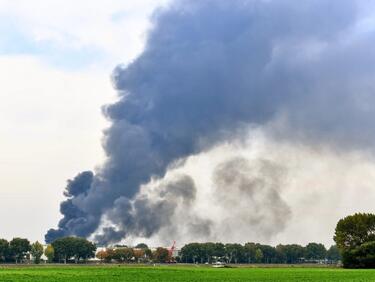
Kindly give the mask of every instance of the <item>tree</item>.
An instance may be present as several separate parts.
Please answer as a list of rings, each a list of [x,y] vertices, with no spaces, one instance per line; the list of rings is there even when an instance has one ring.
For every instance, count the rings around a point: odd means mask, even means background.
[[[31,249],[30,243],[27,239],[19,238],[13,238],[10,242],[9,244],[11,253],[14,257],[16,263],[20,262],[24,260],[26,255]]]
[[[35,263],[38,264],[40,263],[41,257],[43,254],[43,245],[37,241],[31,245],[31,251],[30,251]]]
[[[178,259],[182,262],[189,263],[195,263],[197,262],[202,263],[206,263],[204,262],[210,263],[214,260],[219,261],[223,259],[227,259],[228,256],[224,244],[220,243],[206,242],[208,243],[190,243],[185,245],[181,250],[181,257]],[[241,248],[243,246],[239,245]]]
[[[55,256],[57,259],[66,263],[69,259],[73,258],[77,264],[79,260],[82,259],[86,260],[87,259],[95,256],[96,246],[84,238],[74,237],[64,237],[56,240],[52,243],[53,248],[55,252]]]
[[[337,263],[341,258],[341,256],[339,250],[336,245],[333,245],[328,249],[326,257],[329,262],[332,263]]]
[[[339,249],[344,251],[346,250],[353,249],[360,246],[361,244],[372,241],[375,241],[375,214],[357,213],[346,217],[338,222],[335,230],[335,234],[334,239]]]
[[[202,254],[201,259],[202,264],[204,262],[202,261],[210,263],[215,255],[215,243],[209,242],[201,244],[200,245],[200,249]]]
[[[54,249],[52,245],[48,245],[45,250],[44,253],[44,254],[47,258],[47,260],[50,264],[53,260],[55,255]]]
[[[148,249],[148,248],[147,244],[143,243],[140,243],[136,245],[135,248],[138,249]]]
[[[254,243],[246,243],[244,246],[244,255],[247,261],[245,262],[250,263],[255,262],[256,244]]]
[[[129,262],[133,259],[134,255],[134,252],[132,248],[124,248],[123,251],[124,256],[124,260],[127,262]]]
[[[226,244],[225,247],[225,251],[228,264],[229,263],[233,262],[236,263],[240,260],[241,260],[244,254],[244,252],[243,247],[239,244]]]
[[[221,243],[215,243],[214,248],[214,257],[218,260],[219,260],[225,256],[225,245]]]
[[[257,248],[258,248],[262,251],[263,257],[262,262],[265,263],[274,263],[277,259],[277,255],[276,248],[272,247],[273,246],[257,244]]]
[[[301,258],[303,258],[305,251],[304,247],[301,246],[296,244],[292,244],[288,245],[279,245],[276,247],[277,255],[277,261],[280,263],[285,263],[292,264],[297,263],[299,262]]]
[[[76,237],[65,237],[57,239],[51,244],[54,250],[56,259],[65,263],[72,257],[73,257],[75,253],[74,238]]]
[[[114,259],[120,262],[130,262],[130,261],[134,256],[134,254],[133,249],[129,248],[125,247],[127,248],[119,248],[114,250]]]
[[[305,258],[309,260],[320,260],[325,259],[326,255],[326,249],[324,245],[319,243],[309,243],[305,248]]]
[[[205,255],[203,250],[202,249],[201,244],[197,243],[190,243],[186,245],[181,249],[182,258],[182,262],[183,261],[187,263],[196,263],[197,261],[199,262]]]
[[[96,257],[97,258],[102,262],[106,260],[108,254],[107,254],[106,250],[101,250],[97,252]]]
[[[348,216],[338,221],[337,226],[336,226],[334,239],[342,256],[343,266],[347,268],[365,268],[372,267],[374,264],[373,259],[375,259],[375,249],[373,245],[375,241],[375,215],[367,213],[356,213],[356,214]]]
[[[144,250],[145,255],[145,259],[150,260],[152,259],[152,251],[151,250],[147,248],[147,249]]]
[[[166,248],[158,247],[153,254],[154,260],[157,262],[161,263],[165,263],[169,261],[170,260],[169,253],[169,252]]]
[[[357,247],[353,250],[351,252],[352,257],[354,258],[352,267],[359,268],[375,268],[375,241],[371,241],[362,244],[358,247]]]
[[[87,240],[84,238],[78,238],[78,237],[74,239],[72,243],[73,243],[75,249],[74,254],[76,264],[80,259],[86,260],[89,258],[95,257],[96,246],[91,242]]]
[[[108,262],[106,263],[110,262],[115,259],[115,250],[111,248],[107,248],[105,251],[105,255],[104,258],[105,262]]]
[[[258,248],[257,250],[256,248],[255,257],[255,262],[260,263],[261,263],[263,259],[263,255],[262,250]]]
[[[145,249],[134,249],[133,252],[134,257],[137,263],[138,262],[139,262],[145,259]]]
[[[9,243],[8,241],[4,239],[0,239],[0,261],[4,262],[8,260],[10,254],[10,250]]]

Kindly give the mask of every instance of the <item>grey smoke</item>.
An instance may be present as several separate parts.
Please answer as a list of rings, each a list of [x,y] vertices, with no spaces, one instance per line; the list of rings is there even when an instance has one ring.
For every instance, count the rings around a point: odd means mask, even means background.
[[[197,189],[191,176],[178,173],[163,179],[159,183],[145,187],[131,201],[123,197],[116,200],[114,206],[106,216],[116,223],[116,227],[106,227],[94,238],[98,243],[104,245],[111,243],[115,243],[129,235],[133,237],[148,238],[155,236],[166,244],[170,242],[172,238],[177,238],[180,242],[188,237],[198,240],[218,240],[223,239],[218,236],[218,230],[223,230],[228,238],[233,238],[233,233],[239,233],[239,225],[244,229],[251,229],[251,233],[247,232],[247,236],[261,238],[266,241],[283,231],[291,216],[290,209],[281,196],[282,189],[287,172],[278,164],[264,159],[256,159],[251,161],[240,156],[223,161],[216,165],[212,175],[206,175],[213,181],[213,189],[207,196],[206,204],[220,216],[213,219],[203,210],[196,209],[197,203]]]
[[[140,194],[132,201],[125,197],[121,197],[116,200],[108,216],[112,221],[117,223],[117,231],[113,228],[105,228],[102,234],[96,236],[95,239],[100,244],[114,243],[118,241],[129,233],[134,236],[149,237],[158,232],[161,228],[175,225],[172,218],[178,205],[188,210],[195,199],[196,189],[194,182],[190,176],[184,175],[177,175],[172,179],[157,186],[154,193],[148,194]],[[194,231],[198,230],[197,222],[193,227]],[[203,224],[206,225],[205,221]]]
[[[56,230],[52,229],[45,235],[47,243],[62,235],[89,236],[97,231],[103,217],[108,216],[117,228],[107,228],[107,241],[113,241],[130,234],[149,236],[157,231],[166,219],[158,217],[158,213],[173,213],[173,202],[159,206],[147,202],[140,202],[145,210],[142,218],[138,219],[132,214],[133,202],[140,190],[140,186],[149,182],[153,176],[162,178],[170,165],[176,161],[208,149],[214,145],[241,133],[241,128],[250,124],[262,125],[281,120],[273,131],[281,138],[313,143],[321,142],[353,148],[371,147],[374,143],[375,131],[372,121],[375,116],[373,79],[375,74],[374,33],[357,29],[366,2],[343,0],[309,0],[305,1],[283,0],[274,1],[254,0],[187,0],[173,2],[170,7],[155,14],[153,20],[154,26],[148,37],[144,52],[129,66],[118,66],[113,73],[113,82],[120,98],[117,102],[102,109],[105,115],[111,122],[111,126],[104,132],[104,149],[108,159],[90,181],[92,185],[67,190],[69,199],[60,206],[63,217]],[[283,211],[283,205],[276,193],[271,193]],[[170,193],[171,197],[184,198]],[[264,203],[270,205],[271,198]],[[144,222],[141,227],[137,222]]]
[[[74,235],[82,236],[86,235],[85,229],[80,229],[81,223],[86,224],[87,214],[81,209],[73,202],[75,198],[81,197],[85,197],[91,186],[94,176],[94,174],[90,171],[85,171],[80,173],[73,179],[67,181],[67,187],[65,188],[64,195],[69,198],[60,204],[60,211],[64,216],[59,222],[57,230],[51,229],[47,233],[45,238],[46,242],[50,242],[57,238],[72,234],[67,229],[74,230]]]
[[[233,209],[243,211],[238,213],[236,217],[229,217],[228,227],[232,226],[232,221],[241,221],[245,225],[251,226],[257,235],[264,240],[268,240],[283,230],[290,219],[291,215],[291,210],[282,198],[280,194],[284,184],[285,172],[283,168],[267,160],[258,159],[251,162],[246,159],[241,157],[237,157],[226,161],[218,165],[214,173],[214,181],[216,188],[214,196],[217,198],[217,204],[232,213]],[[226,224],[225,222],[220,224]]]
[[[64,195],[67,197],[72,197],[84,194],[90,189],[93,180],[94,174],[90,171],[85,171],[80,173],[72,180],[68,180],[67,186],[65,192],[64,190]]]

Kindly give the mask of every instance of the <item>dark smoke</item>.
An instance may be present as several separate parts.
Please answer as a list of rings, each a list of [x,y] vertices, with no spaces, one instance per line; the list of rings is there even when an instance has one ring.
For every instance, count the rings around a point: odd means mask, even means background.
[[[52,242],[54,239],[72,234],[80,236],[86,236],[85,230],[80,229],[80,224],[85,224],[86,222],[87,214],[78,206],[74,204],[75,199],[81,197],[85,197],[93,182],[94,174],[90,171],[85,171],[80,173],[72,180],[67,180],[67,187],[65,188],[64,195],[69,198],[60,204],[60,212],[65,216],[60,221],[58,225],[59,229],[58,230],[50,229],[47,233],[45,237],[46,242]]]
[[[154,29],[149,33],[144,52],[129,66],[118,66],[113,73],[113,81],[119,95],[118,102],[105,107],[103,111],[112,124],[105,132],[104,147],[108,159],[89,184],[67,190],[68,200],[62,204],[61,211],[64,217],[60,222],[57,230],[50,230],[45,237],[47,242],[64,235],[89,236],[95,232],[104,216],[108,216],[116,227],[105,228],[101,241],[116,241],[126,235],[132,234],[146,236],[154,234],[164,222],[158,214],[173,213],[175,202],[153,206],[149,203],[141,203],[147,209],[138,214],[142,218],[135,218],[131,202],[140,190],[140,186],[149,182],[152,177],[163,177],[171,164],[190,155],[201,152],[220,142],[240,133],[242,127],[253,124],[264,125],[276,120],[281,121],[275,131],[283,138],[342,144],[358,147],[373,144],[375,132],[372,122],[375,112],[373,102],[375,57],[373,45],[374,33],[369,34],[356,29],[361,10],[360,1],[340,0],[308,0],[304,1],[286,0],[194,0],[174,2],[169,8],[156,14],[153,19]],[[185,198],[167,191],[171,198]],[[278,198],[277,194],[271,192],[270,197]],[[179,189],[173,186],[169,189]]]
[[[64,193],[65,197],[73,197],[84,194],[90,189],[93,179],[94,175],[93,172],[89,171],[85,171],[81,173],[80,173],[72,180],[68,180],[68,184]]]

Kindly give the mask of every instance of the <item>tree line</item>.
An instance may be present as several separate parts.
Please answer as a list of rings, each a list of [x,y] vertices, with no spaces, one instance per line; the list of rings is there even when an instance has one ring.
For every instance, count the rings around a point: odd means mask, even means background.
[[[14,238],[9,242],[5,239],[0,239],[0,262],[7,262],[22,263],[30,260],[30,256],[32,256],[35,263],[39,263],[42,255],[43,255],[43,245],[37,241],[36,243],[30,244],[29,240],[22,238]]]
[[[96,252],[96,245],[84,238],[74,237],[63,237],[56,240],[49,245],[44,249],[42,244],[38,242],[31,244],[27,239],[19,238],[15,238],[9,242],[4,239],[0,239],[0,261],[7,263],[23,263],[32,261],[40,264],[43,253],[46,257],[48,262],[53,263],[76,263],[83,262],[95,257],[104,263],[148,263],[152,262],[165,263],[170,262],[193,263],[211,263],[219,261],[229,263],[286,263],[290,264],[308,262],[315,262],[321,260],[326,260],[329,262],[335,263],[340,259],[340,255],[336,246],[332,246],[327,251],[323,244],[314,243],[310,243],[304,247],[296,244],[272,246],[253,243],[240,244],[206,243],[190,243],[183,246],[178,255],[173,257],[168,249],[160,247],[152,250],[145,244],[141,243],[133,248],[125,246],[116,246],[112,248],[107,248]]]
[[[239,244],[228,244],[207,242],[209,243],[191,243],[186,245],[181,249],[180,260],[181,262],[190,263],[211,263],[221,261],[219,262],[232,263],[241,263],[286,264],[290,264],[325,261],[329,263],[337,263],[340,259],[340,254],[337,247],[334,245],[327,250],[323,244],[315,243],[310,243],[305,246],[297,245],[299,244],[278,245],[275,247],[257,243],[247,243],[243,245]]]
[[[0,239],[0,262],[7,263],[27,263],[32,261],[37,264],[41,262],[41,258],[43,254],[47,257],[48,262],[67,262],[70,260],[74,260],[74,262],[78,262],[82,260],[86,260],[95,257],[96,245],[83,238],[73,237],[68,237],[57,239],[45,249],[41,243],[37,242],[31,244],[27,238],[13,238],[9,243],[6,239]]]
[[[151,250],[145,243],[141,243],[133,248],[125,246],[118,246],[114,248],[108,248],[104,250],[99,251],[95,256],[102,262],[109,263],[113,262],[122,263],[148,263],[152,262],[161,263],[175,262],[175,258],[172,257],[170,252],[168,249],[161,247],[156,248],[155,250]]]

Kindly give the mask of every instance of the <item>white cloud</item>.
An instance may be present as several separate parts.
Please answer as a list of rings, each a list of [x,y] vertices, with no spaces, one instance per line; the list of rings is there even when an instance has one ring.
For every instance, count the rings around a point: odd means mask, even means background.
[[[14,38],[24,38],[19,42],[15,42],[10,46],[10,54],[0,54],[0,172],[0,219],[3,227],[1,236],[9,239],[15,236],[23,236],[33,240],[44,240],[43,235],[50,228],[56,225],[60,217],[59,206],[66,179],[74,177],[79,171],[92,169],[105,158],[101,148],[101,131],[106,124],[100,110],[102,105],[112,100],[115,94],[110,82],[110,72],[117,63],[128,63],[142,50],[145,32],[150,26],[149,17],[155,7],[168,2],[167,0],[110,1],[36,0],[0,0],[0,23],[5,22],[11,39],[14,32],[21,33]],[[52,61],[78,60],[85,52],[89,52],[90,63],[78,69],[62,69]],[[38,53],[27,49],[30,43],[40,49]],[[22,55],[18,53],[18,49],[23,49]],[[14,45],[17,50],[11,50]]]
[[[103,52],[108,56],[106,63],[116,64],[119,59],[123,62],[128,62],[137,54],[143,45],[145,32],[150,26],[149,17],[155,8],[167,4],[169,0],[149,0],[127,1],[111,0],[103,2],[98,0],[92,1],[54,0],[50,1],[42,0],[31,1],[23,0],[10,1],[2,0],[0,4],[0,15],[7,19],[11,19],[17,30],[21,30],[29,39],[41,44],[51,43],[58,47],[79,50],[85,48],[96,49]]]
[[[90,169],[103,160],[103,153],[100,146],[101,130],[106,123],[100,112],[101,105],[108,102],[114,95],[108,75],[92,70],[68,73],[50,68],[35,58],[27,56],[0,57],[0,154],[1,158],[0,165],[0,220],[6,228],[2,230],[2,236],[10,237],[18,235],[41,240],[44,233],[48,228],[55,225],[59,217],[58,209],[66,179],[72,177],[79,171]]]

